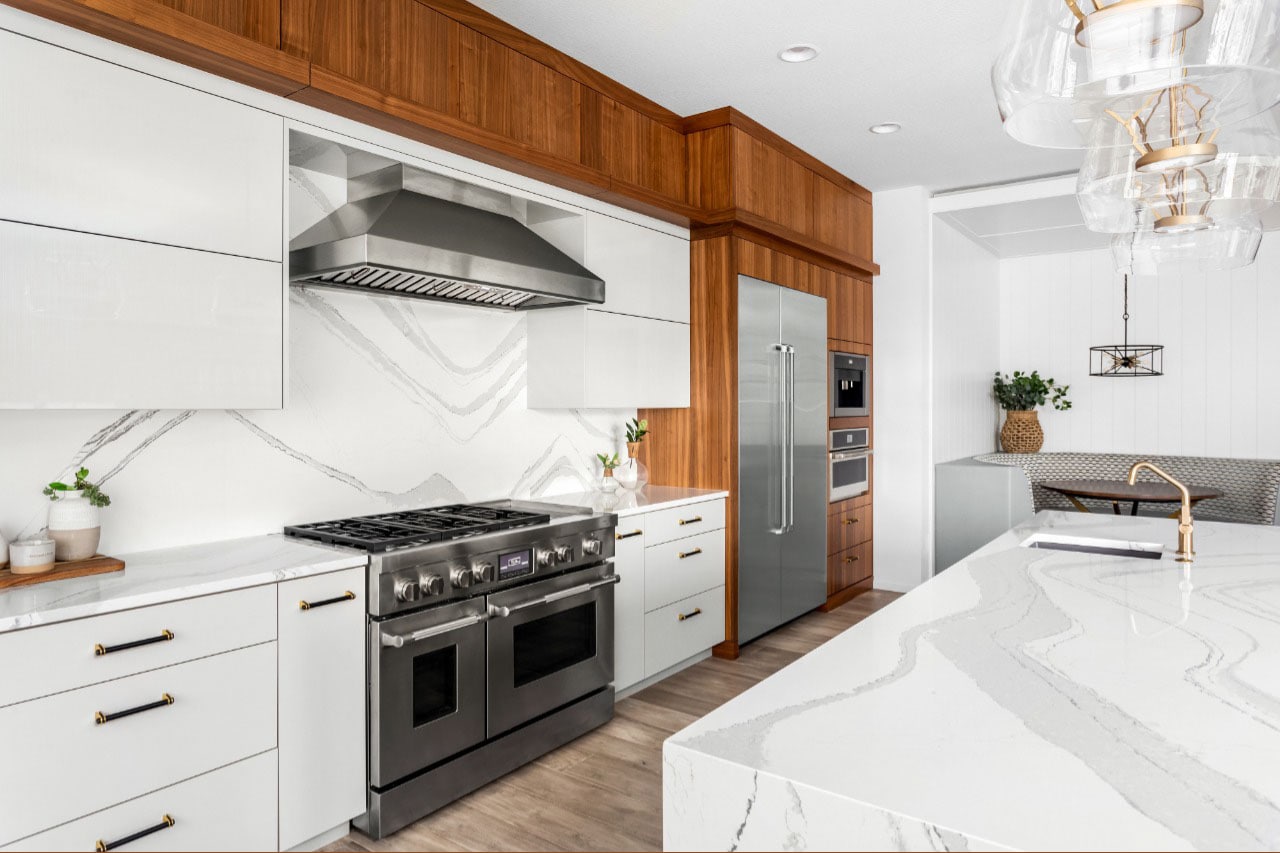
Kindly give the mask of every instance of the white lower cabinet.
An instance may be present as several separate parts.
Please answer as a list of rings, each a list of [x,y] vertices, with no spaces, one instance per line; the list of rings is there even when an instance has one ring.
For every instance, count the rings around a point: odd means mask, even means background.
[[[3,851],[87,851],[119,848],[129,851],[256,851],[276,849],[276,752],[271,750],[69,822],[6,847]],[[142,837],[122,842],[148,830],[155,830]]]
[[[614,565],[622,580],[615,589],[615,690],[622,692],[643,684],[674,666],[695,658],[724,639],[725,530],[723,497],[673,508],[620,516],[616,530]],[[709,526],[678,526],[677,520],[695,518]],[[673,530],[688,530],[684,537],[666,539]]]
[[[278,590],[279,672],[280,849],[288,850],[364,812],[367,792],[365,757],[365,569],[360,568],[280,583]]]

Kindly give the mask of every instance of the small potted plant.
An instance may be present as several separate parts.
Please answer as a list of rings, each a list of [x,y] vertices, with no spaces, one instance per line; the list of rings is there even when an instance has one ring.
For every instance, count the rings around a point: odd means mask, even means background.
[[[628,458],[620,467],[615,476],[622,487],[630,490],[639,491],[648,483],[648,473],[647,468],[638,458],[641,443],[648,432],[648,424],[647,419],[633,419],[626,424],[626,441]]]
[[[996,371],[993,386],[994,396],[1001,407],[1006,413],[1006,419],[1001,431],[1001,443],[1005,451],[1011,453],[1036,453],[1043,446],[1044,436],[1038,417],[1037,408],[1049,402],[1055,409],[1062,411],[1070,409],[1072,405],[1067,398],[1069,386],[1056,384],[1054,378],[1042,379],[1036,370],[1028,374],[1016,370],[1011,377]]]
[[[55,543],[55,560],[66,561],[86,559],[95,555],[100,541],[100,508],[110,506],[110,499],[99,486],[88,480],[89,470],[83,467],[76,471],[73,486],[57,481],[48,484],[42,492],[52,500],[47,524],[49,536]]]
[[[611,454],[599,453],[595,454],[603,467],[603,475],[601,483],[601,490],[605,492],[612,492],[616,490],[618,484],[614,476],[614,472],[621,464],[618,454],[615,452]]]

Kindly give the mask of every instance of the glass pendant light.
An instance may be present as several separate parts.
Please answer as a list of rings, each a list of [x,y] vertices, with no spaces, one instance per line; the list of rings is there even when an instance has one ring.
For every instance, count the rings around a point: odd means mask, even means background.
[[[1116,134],[1133,142],[1128,148],[1108,145],[1088,150],[1079,175],[1076,194],[1086,226],[1093,231],[1107,233],[1150,231],[1161,233],[1188,233],[1212,228],[1216,221],[1233,221],[1260,214],[1280,199],[1280,123],[1274,110],[1214,134],[1216,156],[1205,162],[1181,160],[1167,148],[1152,148],[1144,144],[1130,126],[1117,124]],[[1165,168],[1142,168],[1143,161],[1158,160]]]
[[[1192,232],[1171,232],[1159,233],[1151,230],[1117,235],[1112,238],[1112,252],[1118,272],[1136,275],[1155,275],[1165,266],[1175,266],[1181,270],[1210,271],[1242,268],[1252,264],[1256,258],[1263,234],[1262,222],[1255,216],[1246,216],[1239,219],[1217,221],[1209,228]]]
[[[1113,132],[1115,124],[1141,119],[1143,144],[1155,149],[1175,148],[1143,161],[1143,169],[1181,168],[1207,162],[1214,157],[1212,131],[1259,114],[1280,102],[1280,2],[1268,0],[1011,0],[1008,23],[991,76],[1005,130],[1021,142],[1044,147],[1077,148],[1131,144]]]

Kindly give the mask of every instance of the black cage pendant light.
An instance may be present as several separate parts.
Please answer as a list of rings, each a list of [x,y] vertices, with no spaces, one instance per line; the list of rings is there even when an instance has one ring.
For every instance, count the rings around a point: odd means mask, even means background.
[[[1128,293],[1129,275],[1124,275],[1124,342],[1119,345],[1094,346],[1090,348],[1090,375],[1108,377],[1163,376],[1163,345],[1130,345],[1128,337],[1128,322],[1130,317],[1128,307]]]

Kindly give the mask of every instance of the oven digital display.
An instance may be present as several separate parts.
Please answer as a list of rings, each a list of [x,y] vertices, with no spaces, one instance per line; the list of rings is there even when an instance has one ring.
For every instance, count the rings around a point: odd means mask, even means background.
[[[503,580],[533,573],[532,556],[531,550],[526,550],[500,555],[498,559],[498,579]]]

